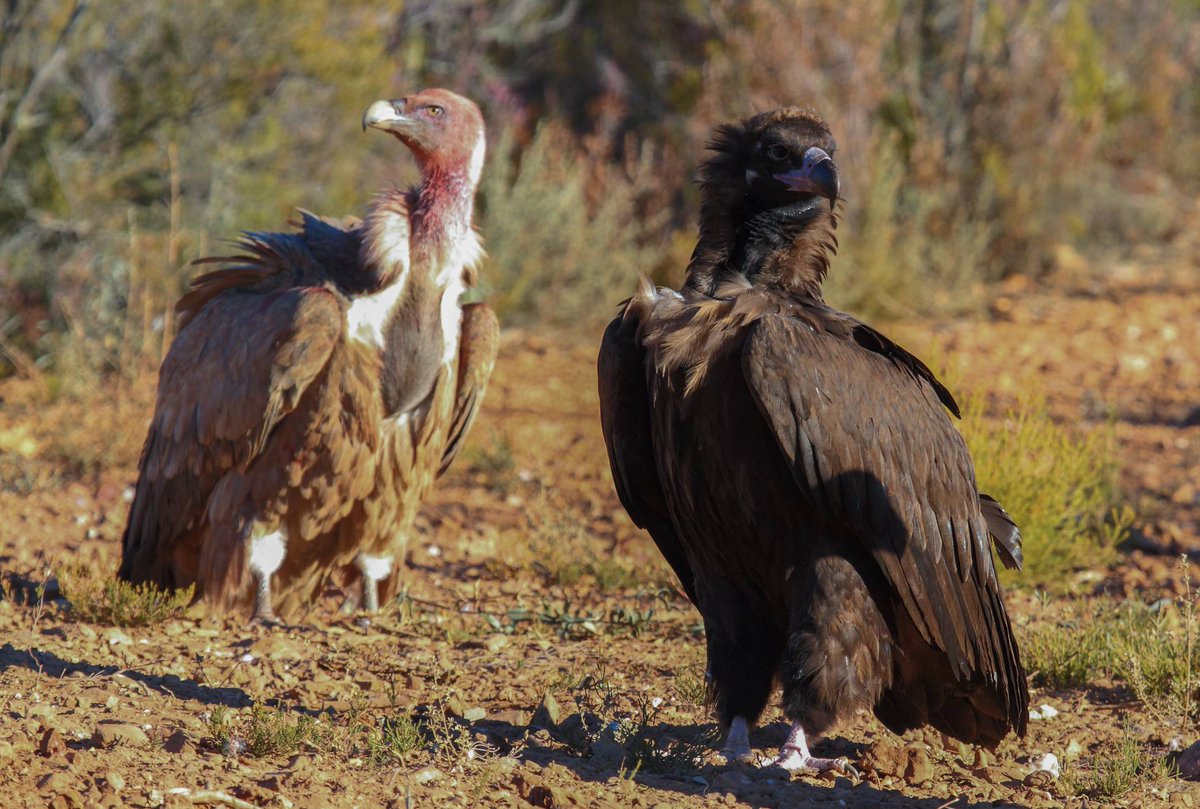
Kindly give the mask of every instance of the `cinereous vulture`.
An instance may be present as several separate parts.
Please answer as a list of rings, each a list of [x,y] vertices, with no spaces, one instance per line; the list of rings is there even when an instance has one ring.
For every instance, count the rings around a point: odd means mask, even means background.
[[[648,530],[704,618],[711,693],[731,758],[751,755],[748,734],[777,682],[792,730],[775,763],[792,770],[846,768],[846,760],[813,757],[806,738],[865,708],[896,733],[927,724],[965,742],[995,747],[1011,730],[1023,735],[1028,717],[1026,680],[993,563],[992,541],[1005,563],[1020,564],[1020,534],[1000,505],[978,492],[971,458],[947,412],[959,415],[955,400],[924,363],[876,330],[823,302],[822,286],[835,245],[839,180],[830,130],[807,110],[783,107],[716,129],[702,171],[700,235],[680,291],[643,285],[607,328],[598,360],[602,424],[619,497],[635,522]]]

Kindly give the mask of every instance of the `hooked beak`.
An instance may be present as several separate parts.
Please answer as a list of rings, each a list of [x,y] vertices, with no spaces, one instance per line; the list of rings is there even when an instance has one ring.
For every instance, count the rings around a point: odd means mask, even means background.
[[[830,155],[818,147],[811,147],[805,153],[800,168],[773,175],[774,179],[784,184],[790,190],[801,193],[815,194],[830,200],[831,210],[839,197],[840,185],[837,167]]]
[[[396,100],[378,100],[371,104],[365,112],[362,119],[363,132],[369,127],[404,135],[412,134],[414,120],[405,114],[406,99]]]

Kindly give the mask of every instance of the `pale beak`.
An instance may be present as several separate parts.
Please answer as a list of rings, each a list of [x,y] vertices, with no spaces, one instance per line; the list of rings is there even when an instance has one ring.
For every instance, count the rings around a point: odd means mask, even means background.
[[[401,134],[408,134],[412,128],[413,120],[405,115],[406,99],[396,100],[378,100],[371,104],[365,112],[362,119],[363,131],[370,127]]]

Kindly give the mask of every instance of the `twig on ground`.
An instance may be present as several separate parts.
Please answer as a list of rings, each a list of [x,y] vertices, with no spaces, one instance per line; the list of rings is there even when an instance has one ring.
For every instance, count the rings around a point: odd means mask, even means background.
[[[169,789],[166,794],[175,796],[195,805],[220,805],[232,807],[236,809],[259,809],[256,805],[222,791],[214,790],[203,790],[193,791],[185,787]]]

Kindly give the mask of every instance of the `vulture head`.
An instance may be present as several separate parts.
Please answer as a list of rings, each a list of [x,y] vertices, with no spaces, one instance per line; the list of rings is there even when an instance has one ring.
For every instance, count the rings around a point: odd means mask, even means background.
[[[783,107],[717,127],[708,145],[711,154],[700,166],[702,207],[700,239],[689,270],[690,284],[713,293],[730,271],[753,281],[800,285],[817,296],[835,241],[831,231],[837,226],[834,211],[840,192],[839,174],[833,155],[837,146],[825,122],[810,110],[796,107]]]
[[[434,172],[466,172],[473,187],[478,181],[483,165],[485,141],[483,116],[477,106],[470,100],[445,89],[432,88],[393,100],[380,100],[371,104],[364,114],[362,122],[364,131],[370,127],[391,133],[406,145],[414,154],[423,174]]]
[[[701,171],[706,191],[739,189],[749,213],[782,208],[803,210],[828,203],[830,210],[836,202],[840,187],[837,167],[833,160],[836,145],[826,124],[811,111],[793,107],[786,107],[757,115],[738,123],[721,126],[715,132],[708,148],[715,153],[705,162]]]

